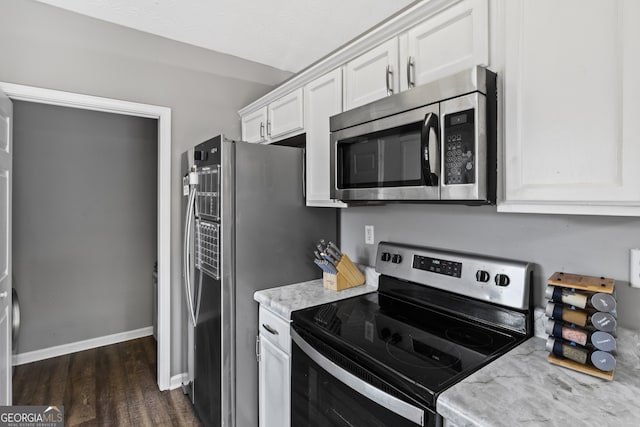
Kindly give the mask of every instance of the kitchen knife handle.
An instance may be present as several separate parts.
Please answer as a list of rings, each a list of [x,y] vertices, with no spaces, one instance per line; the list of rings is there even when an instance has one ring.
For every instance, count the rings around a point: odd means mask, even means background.
[[[338,260],[342,255],[342,253],[338,247],[331,241],[328,244],[329,248],[333,249],[338,256]]]
[[[271,334],[273,335],[277,335],[279,334],[277,330],[273,329],[273,328],[266,324],[262,324],[262,327]]]

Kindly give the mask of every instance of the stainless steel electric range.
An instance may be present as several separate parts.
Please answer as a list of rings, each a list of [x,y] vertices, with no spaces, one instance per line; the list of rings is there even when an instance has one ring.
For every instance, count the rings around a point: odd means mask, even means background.
[[[292,313],[292,342],[291,426],[386,426],[438,426],[443,422],[436,412],[438,394],[524,341],[533,334],[533,311],[531,305],[532,266],[525,262],[438,249],[381,242],[377,250],[376,271],[380,273],[378,292],[351,298]]]

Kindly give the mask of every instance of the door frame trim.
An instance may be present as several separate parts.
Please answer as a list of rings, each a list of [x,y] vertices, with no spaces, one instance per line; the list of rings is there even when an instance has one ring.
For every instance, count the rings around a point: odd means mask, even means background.
[[[171,109],[167,107],[126,101],[10,83],[0,82],[0,90],[4,91],[10,99],[67,107],[155,119],[158,121],[158,164],[157,187],[157,223],[158,295],[157,348],[157,382],[160,390],[168,390],[171,385],[170,370],[171,340],[170,273],[171,269],[170,238],[171,216]]]

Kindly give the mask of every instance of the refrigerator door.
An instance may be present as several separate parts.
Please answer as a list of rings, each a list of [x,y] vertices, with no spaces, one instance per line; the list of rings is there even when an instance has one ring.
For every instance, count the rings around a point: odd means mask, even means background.
[[[220,135],[195,147],[191,154],[200,173],[197,181],[208,182],[196,201],[197,210],[193,243],[198,247],[193,287],[197,289],[202,285],[196,328],[189,328],[190,343],[188,347],[189,355],[194,407],[203,424],[220,426],[258,426],[258,377],[254,338],[258,335],[258,306],[253,299],[253,293],[257,290],[319,278],[321,273],[309,256],[315,242],[322,238],[335,241],[337,233],[337,211],[330,208],[306,208],[303,193],[303,150],[298,148],[263,145],[232,141]],[[212,235],[217,225],[217,236]]]
[[[196,175],[195,194],[192,210],[186,209],[190,215],[192,234],[190,239],[185,239],[185,244],[192,252],[190,268],[194,270],[190,291],[186,296],[189,314],[188,343],[188,362],[191,385],[190,390],[195,412],[204,426],[231,425],[221,422],[223,410],[222,401],[222,350],[223,345],[222,324],[222,310],[221,273],[219,260],[220,250],[220,199],[219,194],[220,158],[219,154],[221,138],[215,138],[196,146],[191,152]],[[183,194],[189,193],[183,188]]]
[[[196,270],[196,281],[202,281],[200,304],[196,325],[194,329],[194,363],[195,373],[193,381],[193,402],[196,413],[204,426],[219,426],[221,417],[221,348],[221,307],[220,280],[212,277],[206,272],[201,269]]]
[[[258,374],[255,350],[255,340],[258,333],[258,305],[253,299],[254,291],[320,278],[321,270],[316,267],[311,256],[314,242],[322,238],[335,241],[337,230],[337,211],[332,208],[306,208],[303,193],[303,150],[299,148],[237,142],[236,147],[235,172],[235,271],[236,403],[236,426],[258,426]]]

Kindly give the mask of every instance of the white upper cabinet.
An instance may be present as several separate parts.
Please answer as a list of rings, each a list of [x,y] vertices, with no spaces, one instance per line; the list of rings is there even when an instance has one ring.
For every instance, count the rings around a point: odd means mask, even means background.
[[[504,199],[499,206],[499,211],[617,215],[640,215],[640,141],[640,34],[640,2],[629,0],[600,1],[596,0],[510,0],[504,2]]]
[[[342,112],[342,69],[338,68],[307,84],[304,89],[304,108],[306,131],[306,206],[318,206],[343,207],[347,205],[330,198],[330,142],[329,117]]]
[[[267,135],[269,139],[276,140],[286,136],[290,136],[304,130],[303,99],[303,89],[299,88],[293,92],[273,102],[268,105]]]
[[[241,117],[241,124],[242,140],[247,142],[256,143],[261,143],[266,141],[267,110],[267,108],[266,107],[258,109],[258,110],[247,114]]]
[[[398,38],[393,38],[362,55],[348,62],[345,67],[345,111],[390,95],[399,91],[398,54]]]
[[[488,0],[467,0],[455,4],[448,8],[443,10],[399,36],[400,60],[400,89],[403,90],[435,80],[476,65],[488,65],[489,56],[488,41],[489,37],[488,24]]]
[[[270,103],[266,106],[254,111],[248,112],[241,116],[242,140],[249,142],[260,143],[268,143],[300,134],[304,131],[303,96],[303,88],[298,88],[292,92]]]
[[[488,0],[463,0],[436,11],[421,22],[347,63],[345,67],[345,111],[350,109],[466,69],[476,65],[488,65],[489,53]]]

